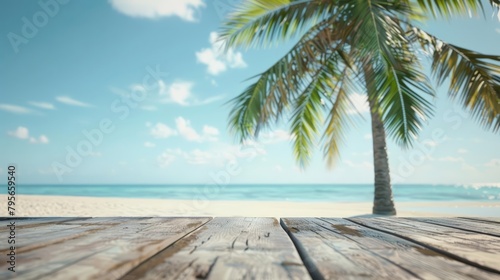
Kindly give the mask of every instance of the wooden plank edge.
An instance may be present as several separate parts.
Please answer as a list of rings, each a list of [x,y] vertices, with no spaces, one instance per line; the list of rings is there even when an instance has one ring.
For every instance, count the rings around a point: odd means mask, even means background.
[[[418,218],[400,218],[403,219],[411,221],[415,221],[429,224],[441,226],[449,228],[451,228],[474,233],[486,235],[494,237],[500,237],[500,232],[499,234],[489,233],[484,232],[476,230],[463,228],[456,226],[449,225],[443,224],[437,221],[436,222],[424,220],[422,220]],[[500,225],[499,228],[500,230]]]
[[[480,217],[456,217],[459,219],[463,219],[472,221],[488,223],[497,225],[500,224],[500,221],[492,220],[493,219],[484,218],[484,219]]]
[[[433,246],[413,239],[399,234],[394,232],[379,228],[370,226],[357,221],[350,218],[344,218],[347,220],[354,223],[367,228],[378,231],[386,233],[401,238],[419,245],[436,252],[456,260],[474,267],[493,273],[500,274],[500,270],[483,265],[454,254],[444,250],[437,248]],[[365,219],[370,219],[369,217]],[[361,221],[364,219],[360,219]]]
[[[325,279],[312,259],[311,259],[302,243],[294,236],[292,231],[288,227],[286,224],[286,218],[280,218],[280,224],[283,230],[285,231],[295,247],[306,269],[313,280],[323,280]]]
[[[176,237],[177,239],[172,242],[162,249],[159,250],[155,253],[147,257],[136,265],[132,267],[121,275],[118,279],[122,280],[127,279],[136,279],[131,277],[130,273],[144,265],[146,265],[150,260],[154,260],[157,256],[163,254],[167,250],[168,250],[178,242],[183,239],[199,230],[208,223],[214,219],[214,217],[177,217],[180,218],[192,218],[207,219],[206,221],[201,223],[196,227],[194,227],[190,230],[183,233],[182,235],[180,234]],[[215,260],[213,265],[215,264]],[[157,218],[159,217],[154,217]]]
[[[14,221],[12,222],[21,221],[32,220],[35,222],[37,221],[46,219],[48,221],[44,221],[38,222],[34,224],[22,224],[20,225],[16,224],[16,229],[20,229],[35,228],[40,226],[44,226],[48,224],[55,223],[57,224],[62,223],[81,220],[87,220],[93,218],[91,217],[32,217],[34,218],[28,217],[23,217],[19,218],[9,218],[2,221]],[[1,232],[7,231],[7,229],[2,228],[0,231]],[[51,219],[59,219],[57,220],[49,220]]]

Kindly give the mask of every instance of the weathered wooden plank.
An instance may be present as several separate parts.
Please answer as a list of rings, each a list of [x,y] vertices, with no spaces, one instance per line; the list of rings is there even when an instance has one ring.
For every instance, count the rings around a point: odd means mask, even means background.
[[[65,222],[70,221],[81,220],[90,219],[88,218],[81,218],[55,217],[50,217],[46,218],[23,218],[7,219],[3,221],[3,224],[7,225],[12,221],[14,221],[17,229],[21,229],[34,228],[40,226],[42,226],[48,224],[56,224]],[[0,226],[0,233],[8,231],[7,227],[2,226],[1,228]]]
[[[123,279],[257,279],[311,279],[292,243],[275,218],[215,218],[195,232],[175,243],[126,275]]]
[[[500,274],[500,238],[433,224],[397,218],[352,218],[351,221],[379,230],[384,231],[420,244],[461,261]]]
[[[500,224],[500,218],[486,217],[460,217],[460,219],[471,220],[486,222],[498,224]]]
[[[52,223],[50,223],[37,221],[33,226],[29,224],[25,224],[21,227],[16,227],[16,242],[17,252],[20,253],[62,242],[66,240],[72,239],[86,234],[90,234],[97,230],[102,230],[106,228],[120,223],[126,221],[130,221],[130,218],[111,217],[113,218],[106,218],[90,219],[92,218],[78,219],[56,220]],[[3,254],[10,246],[10,244],[4,243],[0,243],[0,254]]]
[[[316,278],[331,279],[412,279],[416,278],[431,279],[490,279],[496,275],[475,268],[454,260],[411,242],[394,236],[367,228],[343,219],[288,218],[283,218],[282,223],[284,228],[288,231],[298,248],[302,258]]]
[[[500,237],[500,224],[492,224],[487,222],[483,222],[478,220],[470,220],[454,218],[406,218],[406,219],[429,223],[439,225],[460,229],[477,233],[485,234]]]
[[[73,238],[57,243],[53,243],[49,246],[38,247],[18,254],[18,263],[22,265],[22,269],[19,269],[16,276],[25,279],[117,279],[136,266],[210,220],[210,218],[122,218],[106,219],[95,218],[88,222],[82,224],[82,228],[88,228],[88,233],[80,233]],[[3,275],[7,268],[0,266],[0,278],[11,275]]]

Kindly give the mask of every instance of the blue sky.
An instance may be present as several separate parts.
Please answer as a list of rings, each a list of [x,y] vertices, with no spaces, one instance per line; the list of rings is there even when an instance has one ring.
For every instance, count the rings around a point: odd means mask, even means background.
[[[193,0],[140,1],[126,0],[97,1],[15,1],[1,1],[0,80],[0,174],[5,175],[8,164],[17,165],[19,182],[53,184],[132,183],[164,184],[221,182],[226,183],[373,183],[372,154],[369,121],[362,95],[351,96],[362,113],[349,133],[340,160],[334,170],[327,169],[320,150],[316,151],[312,164],[302,172],[294,162],[286,122],[263,134],[259,142],[241,148],[234,137],[228,133],[227,118],[230,108],[225,102],[241,92],[248,84],[245,80],[270,66],[286,51],[290,43],[267,49],[253,50],[233,50],[227,54],[221,54],[215,40],[224,16],[238,1],[227,0],[215,1]],[[435,117],[428,122],[412,150],[403,150],[389,140],[390,164],[394,183],[472,184],[500,183],[500,135],[482,129],[455,103],[450,102],[443,87],[438,90]],[[490,54],[500,54],[500,21],[488,11],[486,20],[479,18],[429,22],[425,28],[447,41]]]

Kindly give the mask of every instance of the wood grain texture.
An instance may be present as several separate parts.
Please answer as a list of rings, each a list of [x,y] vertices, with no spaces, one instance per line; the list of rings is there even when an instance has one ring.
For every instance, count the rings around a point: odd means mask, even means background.
[[[78,226],[62,230],[56,227],[53,232],[47,233],[43,236],[30,236],[38,241],[53,238],[62,242],[45,242],[46,246],[34,246],[29,250],[23,250],[18,257],[18,263],[22,264],[15,276],[21,279],[117,279],[147,259],[210,220],[210,218],[96,218],[82,221],[69,221],[59,226]],[[0,279],[12,274],[5,274],[7,269],[3,263],[0,266]]]
[[[40,226],[47,225],[51,225],[66,222],[64,221],[84,220],[92,218],[78,218],[56,217],[52,217],[54,218],[48,217],[50,218],[22,218],[8,219],[2,220],[2,225],[7,225],[12,221],[14,221],[17,229],[21,229],[34,228]],[[5,232],[9,229],[4,226],[0,227],[0,232]]]
[[[500,238],[496,237],[448,227],[411,220],[399,218],[374,218],[368,219],[354,218],[350,220],[369,227],[387,232],[412,241],[461,261],[496,273],[500,273]]]
[[[370,229],[348,221],[344,219],[290,218],[285,218],[281,220],[285,228],[291,235],[304,261],[315,278],[320,279],[461,279],[492,279],[495,275],[467,265],[444,256],[416,244],[389,234]]]
[[[17,273],[13,274],[7,270],[7,262],[0,262],[0,279],[63,279],[273,279],[495,279],[500,279],[500,220],[484,218],[352,218],[348,219],[308,218],[281,219],[281,224],[273,218],[178,218],[110,217],[106,218],[56,218],[16,219],[16,235]],[[0,242],[0,254],[5,256],[10,246],[7,242]],[[0,232],[7,236],[9,227],[3,227]],[[11,221],[3,220],[3,224],[7,225]]]
[[[491,236],[500,237],[500,224],[494,224],[477,220],[470,220],[454,218],[408,218],[406,219],[422,222],[450,227],[460,229],[477,233],[491,235]]]
[[[486,217],[461,217],[458,219],[469,220],[473,220],[477,221],[488,222],[496,224],[500,224],[500,218]]]
[[[240,279],[310,279],[309,275],[301,261],[291,241],[281,227],[276,219],[272,218],[215,218],[196,231],[175,243],[171,246],[126,275],[123,279],[229,279],[233,280]]]
[[[16,221],[16,234],[17,238],[16,242],[17,248],[17,252],[20,253],[62,242],[75,238],[79,236],[91,233],[95,230],[102,229],[108,226],[114,225],[129,219],[113,217],[114,218],[99,218],[98,223],[92,218],[70,219],[50,219],[48,223],[47,220],[37,221],[33,224],[24,224],[18,227]],[[5,242],[0,245],[0,254],[2,254],[11,246]]]

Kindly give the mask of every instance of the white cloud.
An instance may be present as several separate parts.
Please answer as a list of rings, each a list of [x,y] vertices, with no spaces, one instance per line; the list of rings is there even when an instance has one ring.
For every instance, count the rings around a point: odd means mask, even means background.
[[[500,34],[500,28],[496,28],[495,31]],[[500,19],[500,12],[499,14],[499,21]]]
[[[193,95],[192,90],[194,83],[187,81],[177,81],[167,86],[164,81],[160,80],[158,83],[159,87],[159,96],[167,96],[160,102],[167,103],[174,103],[183,106],[195,106],[208,104],[221,99],[223,96],[220,95],[207,98],[203,100],[200,100]]]
[[[281,173],[283,171],[283,167],[282,166],[278,164],[279,165],[277,165],[274,167],[276,171]]]
[[[33,113],[33,111],[27,108],[20,106],[8,104],[0,104],[0,110],[2,110],[13,113],[18,114],[28,114]]]
[[[241,52],[236,52],[229,48],[224,54],[224,46],[222,42],[218,40],[218,35],[215,31],[210,33],[209,41],[211,45],[210,48],[206,48],[196,53],[197,62],[207,65],[207,70],[209,74],[213,75],[217,75],[225,71],[229,68],[241,68],[248,67],[244,60]]]
[[[30,143],[35,144],[39,143],[43,144],[47,144],[49,143],[49,139],[44,135],[42,135],[37,139],[34,137],[30,137],[29,140]]]
[[[461,148],[460,149],[459,148],[457,152],[460,154],[464,154],[468,153],[468,150]]]
[[[28,128],[20,126],[14,131],[8,131],[7,134],[13,137],[24,140],[28,140],[31,143],[36,144],[34,143],[48,144],[49,140],[47,136],[43,135],[39,136],[39,138],[38,139],[32,136],[30,136]]]
[[[489,167],[500,167],[500,159],[491,159],[490,161],[484,164],[484,166]]]
[[[93,107],[93,105],[80,101],[77,100],[67,96],[59,96],[55,98],[57,101],[67,105],[82,107]]]
[[[47,102],[37,102],[33,101],[28,103],[36,107],[48,110],[54,110],[55,108],[56,107],[52,104]]]
[[[168,138],[172,136],[177,135],[177,132],[173,129],[162,123],[157,123],[156,125],[152,127],[151,132],[150,132],[153,137],[158,138]]]
[[[351,108],[347,110],[347,113],[350,114],[366,113],[370,111],[366,95],[362,94],[354,93],[349,96],[350,101],[351,105]]]
[[[217,128],[206,125],[203,128],[201,136],[195,129],[191,127],[190,121],[183,118],[184,117],[179,117],[175,119],[177,130],[182,137],[189,141],[196,142],[200,142],[211,141],[213,142],[218,140],[217,136],[220,134]]]
[[[152,148],[156,147],[156,144],[155,144],[151,142],[145,142],[144,145],[146,148]]]
[[[218,141],[218,137],[220,133],[218,129],[214,127],[208,125],[204,125],[202,129],[201,133],[197,132],[191,125],[190,121],[182,117],[177,117],[175,120],[176,129],[172,128],[167,125],[162,123],[158,123],[154,126],[149,122],[145,123],[147,127],[151,128],[150,133],[153,137],[158,138],[167,138],[179,135],[185,139],[192,142],[214,142]],[[145,144],[146,148],[151,145],[147,145]]]
[[[190,98],[191,94],[191,88],[193,87],[193,83],[189,82],[180,81],[172,84],[166,89],[166,93],[168,96],[170,101],[174,103],[176,103],[183,106],[187,106],[188,104],[187,99]],[[160,94],[163,94],[163,88],[166,88],[166,85],[162,82],[164,81],[160,81],[160,85],[161,91],[160,89]]]
[[[365,134],[364,137],[364,139],[368,140],[372,140],[372,134]]]
[[[207,139],[207,141],[217,141],[217,136],[219,135],[219,131],[217,128],[206,125],[203,128],[203,137]]]
[[[204,49],[199,52],[196,52],[197,61],[208,66],[207,70],[210,74],[214,75],[218,75],[218,74],[227,70],[227,67],[225,63],[221,60],[217,59],[217,56],[212,49]]]
[[[201,142],[201,136],[191,127],[190,122],[190,121],[185,119],[181,117],[177,117],[175,121],[176,123],[177,129],[179,132],[179,134],[189,141]]]
[[[49,142],[49,140],[47,136],[43,135],[40,136],[38,141],[43,144],[48,144]]]
[[[14,131],[9,131],[8,134],[9,135],[16,138],[23,139],[28,139],[29,137],[29,130],[25,127],[20,126]]]
[[[205,6],[203,0],[110,0],[112,6],[118,11],[128,16],[134,17],[153,18],[176,16],[186,21],[190,21],[192,22],[197,20],[195,14],[198,13],[200,8]]]

